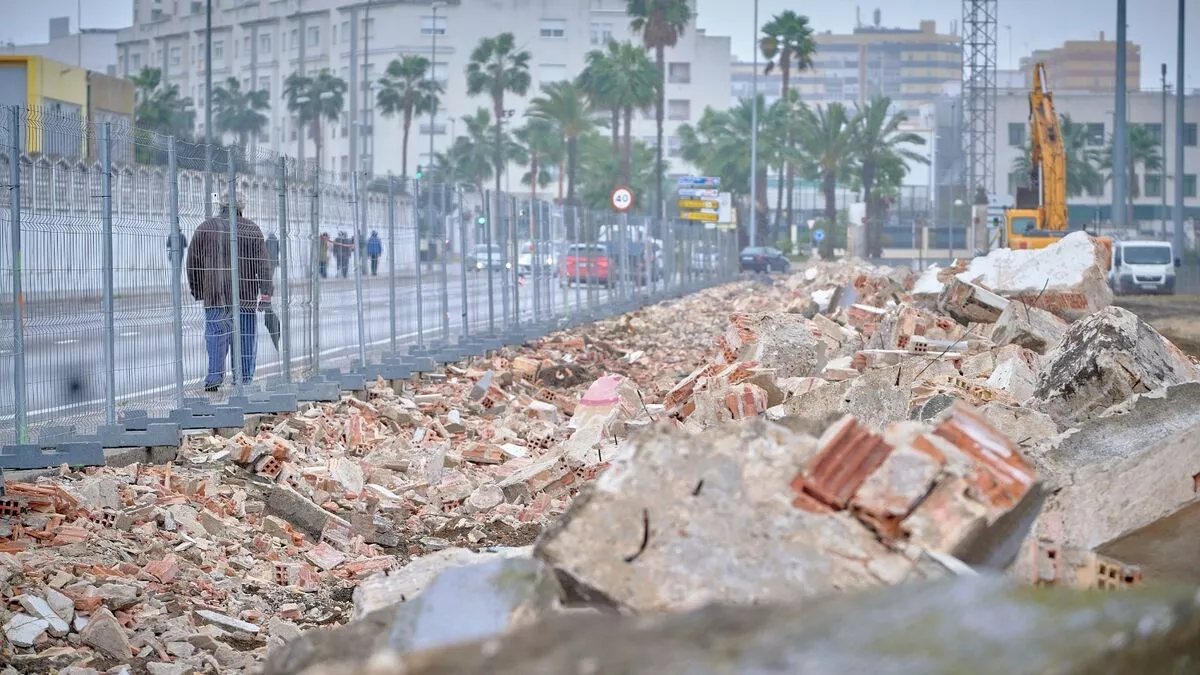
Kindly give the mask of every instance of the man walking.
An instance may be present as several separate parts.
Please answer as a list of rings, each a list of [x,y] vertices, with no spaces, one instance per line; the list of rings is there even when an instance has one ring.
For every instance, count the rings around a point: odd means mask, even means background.
[[[188,249],[187,274],[191,295],[205,305],[205,339],[208,361],[205,391],[216,392],[223,382],[227,363],[232,366],[235,379],[240,373],[243,383],[251,382],[255,371],[257,312],[261,306],[269,304],[272,291],[271,270],[265,241],[262,232],[254,222],[242,217],[243,205],[240,197],[235,205],[237,218],[239,285],[239,308],[233,308],[233,283],[231,267],[230,206],[226,198],[222,200],[219,215],[200,224]],[[232,353],[235,315],[237,319],[241,353],[241,366],[226,358]]]
[[[373,230],[370,235],[367,242],[367,255],[370,261],[371,275],[377,277],[379,260],[382,253],[382,246],[381,241],[377,232]]]
[[[334,241],[334,256],[336,260],[338,269],[338,274],[343,278],[348,278],[350,256],[353,252],[354,240],[348,236],[343,229]]]
[[[280,256],[280,242],[274,231],[266,238],[266,249],[269,261],[271,277],[273,279],[275,273],[279,266]]]
[[[327,232],[323,232],[320,236],[319,247],[319,273],[321,278],[327,278],[328,274],[328,267],[330,252],[331,241]]]

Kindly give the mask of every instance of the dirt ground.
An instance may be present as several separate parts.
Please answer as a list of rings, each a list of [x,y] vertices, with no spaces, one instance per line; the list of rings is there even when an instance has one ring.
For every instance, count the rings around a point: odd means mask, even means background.
[[[1157,330],[1190,355],[1200,357],[1200,295],[1178,295],[1174,296],[1123,296],[1115,299],[1115,304],[1130,310],[1152,325]]]

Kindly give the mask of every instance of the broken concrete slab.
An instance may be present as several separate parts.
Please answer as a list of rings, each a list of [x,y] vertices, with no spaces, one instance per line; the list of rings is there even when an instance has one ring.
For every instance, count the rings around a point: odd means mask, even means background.
[[[779,378],[812,376],[820,373],[827,360],[825,344],[814,324],[800,315],[783,313],[760,314],[735,314],[730,317],[730,326],[725,335],[717,344],[721,352],[718,362],[727,364],[739,361],[754,361],[775,372]]]
[[[897,366],[867,370],[855,379],[827,384],[795,396],[768,412],[768,417],[796,431],[814,436],[818,435],[833,422],[845,415],[852,415],[875,430],[882,430],[890,424],[907,419],[912,379],[917,371]]]
[[[1184,354],[1149,325],[1127,310],[1117,307],[1108,307],[1073,324],[1068,330],[1060,344],[1046,355],[1031,405],[1049,414],[1061,425],[1070,425],[1096,416],[1111,406],[1119,403],[1138,393],[1144,393],[1167,386],[1200,380],[1200,369]]]
[[[882,673],[888,675],[946,675],[968,672],[978,675],[1051,672],[1066,675],[1175,672],[1179,664],[1200,660],[1200,620],[1194,610],[1194,589],[1187,587],[1144,588],[1122,594],[1089,594],[1063,589],[1029,589],[1000,578],[979,576],[815,599],[791,605],[713,606],[686,613],[649,617],[564,616],[499,638],[489,638],[444,649],[377,660],[385,672],[403,672],[409,675],[554,675],[577,672],[640,675],[717,675],[721,673]],[[329,671],[327,675],[366,675],[366,671],[351,668]],[[908,627],[902,639],[897,636],[897,621]]]
[[[401,569],[374,575],[363,580],[354,590],[354,621],[367,615],[395,604],[409,601],[419,594],[442,573],[449,569],[480,564],[499,558],[532,556],[531,547],[505,548],[479,552],[463,548],[453,547],[415,558]]]
[[[1066,333],[1068,326],[1067,322],[1048,311],[1020,302],[1010,302],[996,321],[991,337],[992,341],[998,346],[1013,344],[1027,348],[1038,354],[1044,354],[1058,344]]]

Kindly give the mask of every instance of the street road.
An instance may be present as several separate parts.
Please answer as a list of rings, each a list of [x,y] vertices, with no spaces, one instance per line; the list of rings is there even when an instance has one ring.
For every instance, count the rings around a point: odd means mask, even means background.
[[[102,316],[100,301],[90,298],[75,302],[62,298],[28,304],[25,314],[25,359],[29,420],[32,425],[59,424],[83,416],[93,418],[103,409],[104,387]],[[144,293],[114,299],[117,408],[167,410],[173,402],[176,350],[169,288],[156,293]],[[352,279],[322,279],[319,309],[320,367],[343,367],[358,356],[359,337],[355,283]],[[458,265],[448,267],[449,341],[458,340],[465,310],[473,334],[488,333],[488,272],[468,272],[465,302]],[[202,307],[185,293],[183,308],[183,367],[188,395],[199,395],[207,361],[204,344]],[[298,376],[312,365],[313,310],[308,283],[292,283],[289,309],[293,373]],[[386,277],[364,279],[364,337],[369,355],[387,350],[391,340],[389,290]],[[539,286],[539,318],[548,318],[551,304],[559,315],[605,302],[609,292],[599,287],[563,288],[557,278],[543,277]],[[424,269],[421,292],[421,336],[425,343],[442,339],[441,267],[433,263]],[[10,322],[0,327],[0,438],[10,442],[14,407],[12,335]],[[396,342],[401,349],[417,342],[417,288],[413,276],[396,281]],[[258,327],[256,383],[279,378],[283,361],[260,322]],[[535,280],[529,279],[520,286],[521,321],[533,320]],[[493,273],[495,327],[498,332],[504,328],[501,273]],[[282,291],[276,290],[275,310],[282,315]],[[228,394],[228,385],[217,400]]]

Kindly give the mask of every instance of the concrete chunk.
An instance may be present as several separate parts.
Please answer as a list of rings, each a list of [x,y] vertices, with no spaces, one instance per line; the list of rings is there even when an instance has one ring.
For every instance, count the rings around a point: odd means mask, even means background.
[[[1012,302],[1006,307],[997,320],[992,335],[992,341],[998,346],[1013,344],[1029,349],[1039,354],[1044,354],[1058,344],[1066,333],[1068,325],[1065,321],[1048,311],[1019,302]]]

